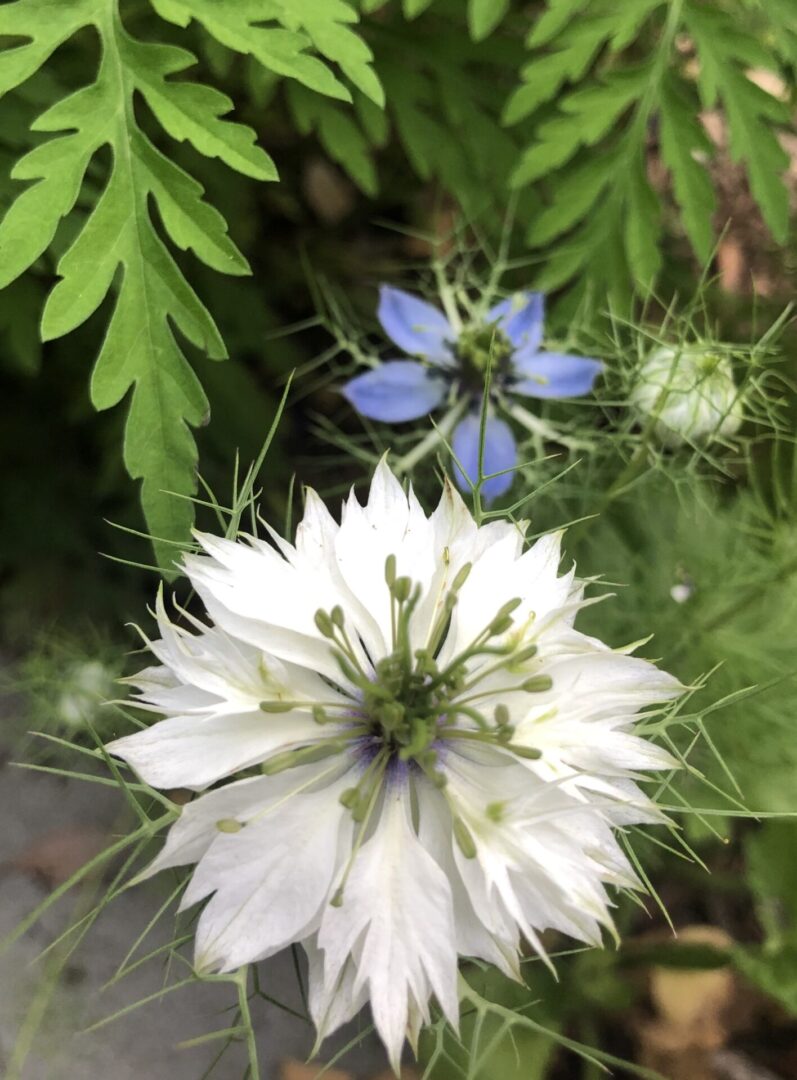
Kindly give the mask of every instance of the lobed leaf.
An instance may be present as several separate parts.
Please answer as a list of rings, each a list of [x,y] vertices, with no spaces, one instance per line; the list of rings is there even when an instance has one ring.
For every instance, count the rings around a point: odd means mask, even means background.
[[[745,68],[753,62],[771,66],[771,57],[747,36],[736,32],[730,17],[724,12],[690,3],[685,8],[686,22],[698,46],[700,58],[699,84],[706,108],[721,102],[727,115],[730,135],[730,151],[735,161],[745,161],[752,192],[774,237],[783,244],[788,234],[788,196],[782,177],[789,160],[777,137],[773,125],[790,123],[789,111],[785,104],[762,89],[748,77]]]
[[[153,201],[169,239],[222,273],[247,273],[247,262],[229,238],[223,217],[204,200],[202,186],[158,150],[139,128],[133,109],[133,95],[139,91],[170,135],[252,177],[269,180],[277,175],[269,157],[255,145],[253,131],[223,118],[233,104],[220,92],[194,83],[169,79],[195,62],[191,53],[169,46],[139,42],[124,30],[114,0],[78,0],[69,6],[48,4],[42,0],[23,0],[0,9],[0,34],[26,37],[29,42],[0,54],[3,90],[8,90],[69,37],[90,25],[99,33],[102,53],[95,81],[55,103],[35,120],[34,129],[54,135],[25,154],[14,167],[12,178],[30,183],[14,200],[0,224],[1,285],[13,281],[48,249],[63,218],[72,212],[93,159],[103,147],[111,148],[110,174],[96,202],[56,267],[60,279],[47,298],[42,318],[42,338],[47,341],[70,332],[91,316],[113,288],[118,296],[92,379],[92,402],[101,410],[116,404],[132,391],[124,445],[125,465],[133,478],[142,480],[142,498],[150,532],[168,541],[185,537],[192,520],[191,504],[165,493],[195,491],[196,448],[189,428],[206,421],[206,398],[178,342],[177,333],[216,359],[225,357],[225,348],[213,321],[156,230],[149,201]],[[169,547],[160,544],[158,553],[165,567],[169,565]]]

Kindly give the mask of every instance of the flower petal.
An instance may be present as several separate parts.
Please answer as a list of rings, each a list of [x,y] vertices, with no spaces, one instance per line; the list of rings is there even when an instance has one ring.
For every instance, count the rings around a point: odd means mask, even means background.
[[[544,293],[528,291],[517,293],[492,307],[488,313],[486,321],[492,323],[497,321],[500,328],[507,336],[515,348],[536,352],[542,343],[544,318]]]
[[[220,779],[263,761],[272,754],[319,738],[319,728],[309,713],[291,712],[266,716],[259,708],[248,712],[212,715],[205,718],[194,715],[172,716],[142,730],[108,743],[106,749],[127,762],[146,783],[161,789],[183,787],[199,791]]]
[[[580,396],[590,392],[597,377],[603,369],[602,363],[595,359],[550,352],[530,353],[526,355],[516,355],[513,359],[514,374],[517,381],[509,386],[510,392],[541,398],[552,398],[556,399]]]
[[[475,485],[479,477],[480,417],[478,413],[471,413],[460,422],[454,432],[452,441],[454,453],[462,468],[455,464],[455,473],[458,486],[463,490],[469,490],[471,485]],[[489,415],[485,429],[483,467],[485,477],[511,468],[515,465],[517,458],[516,442],[509,426],[505,421]],[[481,494],[489,502],[506,492],[515,478],[511,471],[498,476],[493,476],[482,484]]]
[[[220,833],[199,863],[182,902],[183,909],[213,892],[198,921],[196,936],[196,967],[201,970],[229,971],[264,958],[314,932],[327,905],[337,875],[339,851],[346,849],[352,840],[353,820],[337,800],[346,782],[345,778],[322,790],[296,795],[281,806],[278,829],[271,819],[254,819],[236,833]]]
[[[374,1022],[396,1072],[413,1003],[429,1022],[428,999],[433,992],[446,1016],[455,1027],[459,1016],[456,983],[457,958],[451,892],[447,877],[422,845],[412,827],[409,790],[397,780],[388,787],[377,827],[357,854],[344,888],[341,906],[326,905],[317,941],[324,954],[325,984],[335,984],[349,959],[353,959],[358,969],[353,992],[368,984]]]
[[[380,300],[377,314],[383,328],[392,341],[409,354],[422,357],[445,366],[451,364],[451,353],[447,343],[454,340],[456,336],[447,319],[440,310],[416,297],[401,290],[383,285],[380,290]]]
[[[446,393],[446,382],[421,362],[396,360],[385,362],[375,369],[362,373],[351,380],[343,387],[342,393],[358,412],[368,418],[386,422],[400,422],[416,419],[427,414],[441,403]]]

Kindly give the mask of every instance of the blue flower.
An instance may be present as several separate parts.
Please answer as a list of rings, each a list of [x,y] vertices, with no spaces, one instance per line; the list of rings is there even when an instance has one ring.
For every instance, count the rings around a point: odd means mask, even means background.
[[[480,491],[487,501],[502,495],[511,485],[518,452],[510,425],[495,415],[494,404],[503,400],[507,394],[557,399],[579,396],[590,392],[603,365],[598,360],[541,350],[544,318],[544,295],[526,291],[502,301],[489,310],[481,321],[456,329],[442,311],[412,295],[391,287],[381,286],[378,316],[383,328],[392,341],[415,360],[389,360],[347,382],[342,393],[363,416],[385,422],[410,421],[428,414],[445,402],[459,402],[458,416],[465,412],[453,432],[452,446],[462,469],[456,468],[457,483],[464,491],[477,482],[479,472],[480,416],[485,374],[491,359],[491,400],[485,429],[483,474],[492,477],[484,482]]]

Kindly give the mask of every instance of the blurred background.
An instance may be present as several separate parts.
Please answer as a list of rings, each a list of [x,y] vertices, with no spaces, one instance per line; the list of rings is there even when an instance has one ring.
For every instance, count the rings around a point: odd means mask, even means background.
[[[617,596],[584,612],[582,626],[616,646],[655,634],[642,651],[699,689],[689,703],[699,718],[678,743],[690,766],[667,798],[681,800],[678,835],[630,837],[652,885],[644,905],[618,905],[622,950],[580,951],[552,938],[560,981],[529,960],[524,988],[474,968],[468,975],[486,997],[540,1024],[513,1028],[498,1013],[465,1016],[459,1042],[438,1025],[426,1035],[406,1078],[494,1080],[595,1080],[599,1066],[567,1046],[570,1039],[673,1080],[786,1080],[797,1075],[797,783],[797,477],[794,470],[795,334],[791,319],[797,249],[790,225],[797,205],[797,136],[794,132],[797,15],[790,0],[662,3],[416,1],[306,6],[373,51],[366,62],[347,36],[332,46],[309,17],[294,26],[280,4],[242,5],[241,25],[219,31],[204,2],[128,2],[114,16],[137,41],[189,49],[197,62],[172,80],[217,87],[280,169],[278,183],[233,171],[141,90],[132,99],[130,124],[206,191],[252,273],[224,277],[181,244],[157,193],[147,202],[155,236],[165,238],[178,271],[211,312],[230,358],[218,363],[182,333],[175,335],[207,398],[209,422],[194,425],[202,486],[173,496],[198,497],[197,522],[214,528],[209,490],[222,505],[232,497],[235,469],[257,460],[293,371],[290,393],[256,481],[262,514],[279,525],[295,520],[306,483],[334,502],[349,485],[363,483],[384,448],[409,449],[423,432],[372,424],[353,413],[338,389],[360,363],[387,354],[375,318],[377,286],[386,281],[435,297],[434,265],[472,290],[499,271],[502,291],[536,286],[549,294],[548,334],[608,366],[596,403],[551,413],[582,443],[530,445],[508,504],[526,496],[534,533],[572,521],[565,548],[583,576],[600,573]],[[78,753],[116,730],[117,679],[137,668],[135,622],[144,626],[164,564],[122,454],[130,399],[96,412],[89,380],[129,269],[117,266],[93,311],[53,334],[41,326],[48,295],[70,269],[63,255],[91,223],[119,147],[101,142],[46,250],[18,259],[35,225],[12,217],[40,174],[14,165],[74,121],[31,124],[95,76],[111,31],[91,17],[50,33],[46,4],[0,3],[0,279],[0,644],[0,930],[16,940],[0,957],[0,1070],[10,1077],[239,1077],[247,1070],[240,1044],[200,1037],[230,1024],[228,988],[180,983],[168,884],[156,881],[104,903],[124,865],[112,858],[68,888],[71,877],[130,827],[115,786],[81,780],[88,758]],[[660,342],[721,344],[754,405],[734,447],[653,447],[634,457],[639,426],[626,406],[640,360]],[[311,1080],[320,1068],[301,1064],[313,1045],[291,956],[266,964],[252,1006],[264,1080]],[[387,1065],[363,1018],[319,1053],[330,1080],[382,1078]],[[270,31],[306,35],[305,51],[347,88],[349,102],[269,53],[256,35]],[[428,506],[438,484],[433,453],[414,479]],[[369,96],[364,64],[387,92],[385,111]],[[24,921],[48,898],[61,897],[34,922]],[[82,1030],[121,1010],[115,1021],[83,1035]]]

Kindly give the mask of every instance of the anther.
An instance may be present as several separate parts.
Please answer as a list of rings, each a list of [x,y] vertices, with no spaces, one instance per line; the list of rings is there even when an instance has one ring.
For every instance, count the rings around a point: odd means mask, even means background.
[[[468,859],[472,859],[476,857],[477,851],[476,844],[470,831],[461,818],[455,816],[453,819],[453,831],[456,842],[464,857]]]
[[[239,832],[243,827],[244,824],[234,819],[221,819],[216,822],[216,827],[218,831],[223,833],[232,834]]]
[[[464,585],[468,578],[472,568],[472,563],[468,562],[462,566],[454,578],[450,589],[455,592],[459,591]]]
[[[344,613],[340,605],[335,605],[330,612],[330,616],[332,624],[339,629],[343,629],[345,621]]]
[[[398,603],[403,603],[408,600],[412,589],[412,583],[410,577],[401,577],[396,579],[391,589],[393,596]]]
[[[523,746],[521,745],[510,743],[507,748],[517,756],[529,760],[538,760],[542,755],[542,751],[537,748]]]
[[[295,706],[295,702],[279,700],[273,701],[261,701],[259,705],[260,710],[269,714],[277,714],[291,711]]]
[[[295,751],[287,751],[275,755],[261,765],[262,772],[266,775],[272,775],[300,765],[319,761],[340,752],[346,745],[345,740],[326,740]]]
[[[323,636],[327,638],[334,638],[335,634],[335,628],[329,614],[320,608],[315,614],[314,619],[316,627]]]
[[[387,557],[385,564],[385,582],[391,590],[396,580],[396,556],[392,554]]]
[[[508,708],[505,704],[500,704],[495,707],[494,714],[494,718],[495,722],[498,727],[506,727],[510,722],[510,716]]]
[[[521,684],[521,689],[530,693],[543,692],[551,689],[552,685],[552,680],[550,676],[544,675],[539,675],[530,678]]]
[[[533,658],[538,653],[538,645],[533,644],[513,654],[511,662],[513,666],[516,665],[520,665]]]

